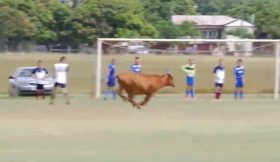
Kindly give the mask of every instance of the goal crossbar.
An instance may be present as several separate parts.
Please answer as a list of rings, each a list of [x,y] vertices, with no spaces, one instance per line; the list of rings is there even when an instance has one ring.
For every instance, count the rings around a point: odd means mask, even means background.
[[[274,91],[274,99],[278,101],[280,86],[279,88],[280,80],[280,58],[279,60],[280,54],[280,39],[159,39],[139,38],[98,38],[97,41],[97,45],[96,66],[96,77],[95,94],[95,98],[99,98],[101,94],[101,75],[102,68],[101,64],[102,60],[102,43],[106,41],[133,41],[154,42],[215,42],[219,43],[224,42],[262,42],[267,43],[269,42],[275,44],[275,70]]]

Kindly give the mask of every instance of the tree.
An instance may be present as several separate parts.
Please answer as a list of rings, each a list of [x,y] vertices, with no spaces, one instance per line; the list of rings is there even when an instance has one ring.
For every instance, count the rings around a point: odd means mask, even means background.
[[[172,24],[171,20],[171,16],[176,14],[181,15],[187,15],[194,14],[196,13],[195,8],[195,3],[191,0],[143,0],[143,5],[145,9],[145,17],[150,23],[154,25],[159,33],[159,37],[162,38],[176,38],[186,36],[193,36],[198,35],[198,32],[196,28],[195,24],[190,23],[186,22],[185,24],[181,26]]]
[[[279,25],[280,21],[279,16],[280,18],[280,10],[279,12],[280,3],[279,1],[271,0],[267,0],[265,3],[261,0],[243,0],[242,3],[238,5],[234,8],[227,10],[227,13],[232,16],[244,19],[245,20],[250,21],[252,15],[254,14],[256,18],[255,24],[256,26],[256,30],[255,34],[257,38],[268,38],[275,39],[280,38],[280,27]]]
[[[232,35],[237,36],[241,38],[254,39],[255,38],[253,34],[247,32],[247,30],[243,29],[234,29],[236,30],[231,30],[227,32],[228,35]]]
[[[0,2],[0,6],[7,6],[14,9],[15,11],[19,11],[25,13],[35,28],[35,33],[32,38],[32,40],[38,42],[36,43],[45,44],[50,50],[50,46],[56,42],[68,40],[70,31],[69,24],[69,18],[72,14],[71,7],[63,4],[56,0],[12,0],[14,1],[7,0],[3,0]]]
[[[35,34],[36,29],[34,25],[30,20],[28,16],[24,12],[8,7],[0,7],[0,20],[1,24],[0,29],[0,37],[1,41],[8,45],[9,50],[15,51],[16,50],[19,43],[24,40],[30,40]]]
[[[276,0],[268,0],[266,1],[260,0],[210,0],[212,1],[206,0],[194,0],[198,5],[198,10],[201,14],[212,15],[218,14],[223,15],[227,15],[244,20],[251,21],[252,15],[255,15],[255,23],[256,27],[255,36],[257,38],[280,38],[280,29],[279,25],[280,21],[279,19],[280,15],[279,7],[280,9],[280,1]]]
[[[73,34],[76,39],[84,43],[92,43],[99,37],[156,37],[158,33],[154,27],[144,19],[144,11],[141,3],[137,1],[115,0],[85,0],[80,3],[76,8],[75,12],[71,20],[73,23],[74,31],[73,29]]]

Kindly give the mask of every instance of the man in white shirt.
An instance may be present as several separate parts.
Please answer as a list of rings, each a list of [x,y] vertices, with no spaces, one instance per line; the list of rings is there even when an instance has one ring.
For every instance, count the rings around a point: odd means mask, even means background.
[[[33,77],[36,81],[36,98],[39,99],[39,95],[40,97],[41,95],[43,100],[45,97],[44,85],[44,81],[47,77],[48,76],[48,72],[47,69],[42,66],[43,61],[42,60],[38,60],[37,63],[37,67],[32,70],[32,73]]]
[[[218,66],[215,67],[213,71],[215,79],[215,99],[220,99],[225,78],[225,68],[223,64],[223,60],[221,59],[219,59]]]
[[[57,87],[59,87],[61,88],[66,100],[66,104],[70,104],[70,102],[68,96],[67,87],[66,89],[67,83],[67,77],[69,70],[69,66],[66,62],[65,64],[66,57],[62,56],[59,60],[59,62],[55,64],[54,64],[55,82],[54,89],[52,93],[51,98],[50,104],[54,104],[55,94],[56,96],[56,91]]]

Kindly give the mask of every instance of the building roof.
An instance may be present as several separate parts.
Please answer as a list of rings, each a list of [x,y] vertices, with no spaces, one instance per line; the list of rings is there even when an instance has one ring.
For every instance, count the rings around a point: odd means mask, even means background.
[[[254,27],[254,25],[246,21],[245,21],[238,19],[233,18],[228,16],[220,15],[172,15],[172,19],[171,17],[173,23],[179,25],[186,21],[193,22],[197,24],[199,26],[243,26]]]

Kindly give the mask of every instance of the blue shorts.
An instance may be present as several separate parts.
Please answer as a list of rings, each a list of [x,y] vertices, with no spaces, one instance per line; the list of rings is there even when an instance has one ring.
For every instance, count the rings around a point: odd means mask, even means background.
[[[236,88],[243,88],[244,87],[244,83],[242,79],[237,79],[236,82]]]
[[[116,85],[116,81],[115,77],[110,77],[109,79],[108,77],[107,86],[110,87],[114,87]]]
[[[189,77],[188,75],[186,78],[186,84],[189,86],[194,86],[195,81],[194,77]]]

